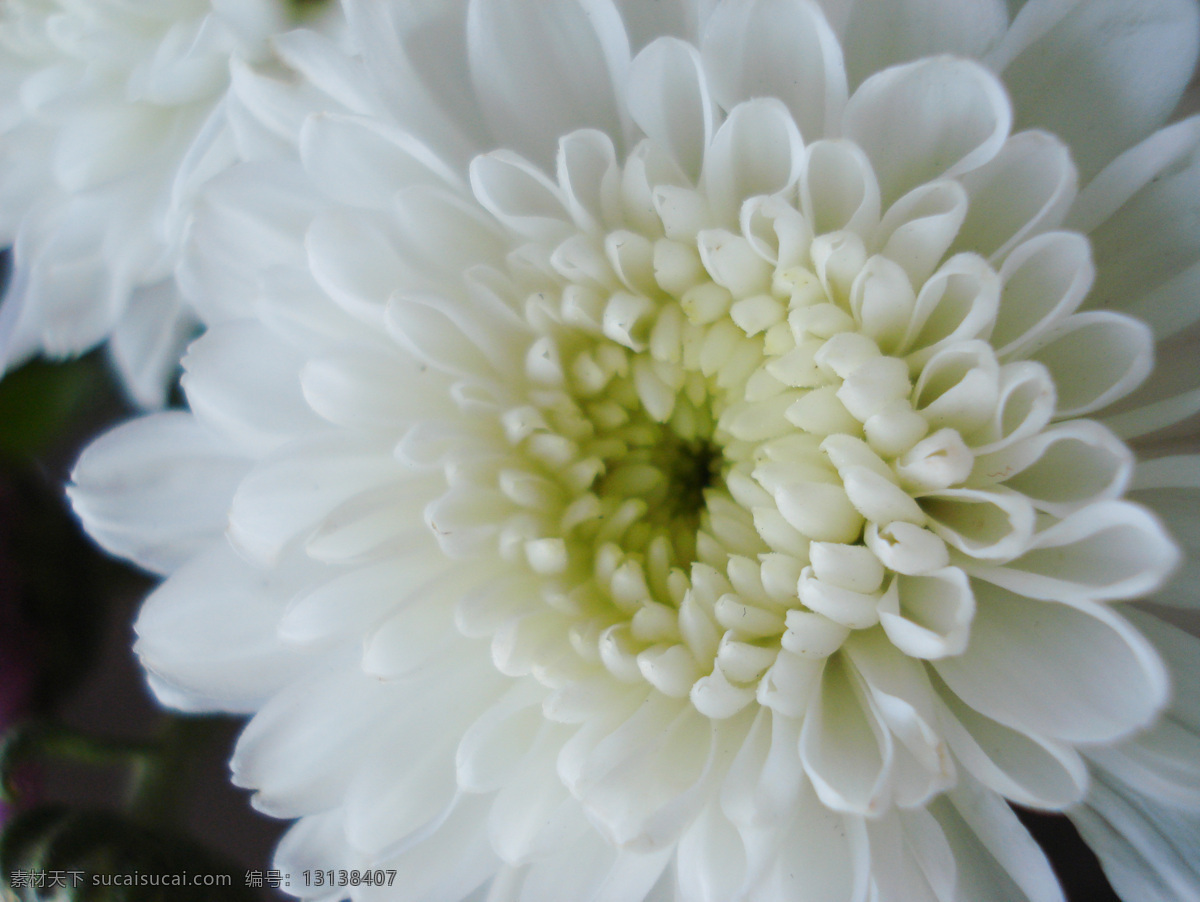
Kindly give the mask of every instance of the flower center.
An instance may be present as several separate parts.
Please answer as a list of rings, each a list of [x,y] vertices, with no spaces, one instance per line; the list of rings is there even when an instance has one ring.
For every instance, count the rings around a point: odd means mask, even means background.
[[[798,674],[836,652],[853,632],[878,628],[904,654],[930,659],[963,652],[975,607],[965,565],[1009,562],[1030,548],[1039,510],[1061,513],[1073,504],[1031,502],[1019,489],[1040,483],[1035,471],[1059,436],[1018,454],[1004,449],[1044,431],[1054,412],[1054,383],[1045,366],[1012,355],[1003,360],[987,340],[997,326],[1002,279],[978,254],[948,254],[957,229],[927,225],[940,206],[966,201],[943,182],[917,189],[889,210],[892,238],[871,240],[846,227],[815,234],[793,180],[748,198],[732,214],[677,174],[653,176],[656,148],[645,141],[622,169],[560,174],[560,186],[507,155],[480,159],[472,171],[476,197],[511,234],[504,294],[521,315],[524,355],[499,410],[503,464],[491,468],[453,467],[452,485],[470,478],[501,501],[489,508],[503,558],[528,577],[538,608],[510,622],[494,650],[505,672],[532,672],[553,684],[602,668],[622,682],[646,681],[670,697],[688,697],[708,717],[728,717],[754,701],[791,713],[802,711],[809,681]],[[1096,484],[1079,488],[1080,503],[1119,482],[1122,450],[1103,447]],[[591,197],[597,211],[572,213],[573,227],[530,215],[568,197]],[[861,154],[840,142],[821,142],[820,155],[861,162]],[[523,199],[514,187],[559,194]]]

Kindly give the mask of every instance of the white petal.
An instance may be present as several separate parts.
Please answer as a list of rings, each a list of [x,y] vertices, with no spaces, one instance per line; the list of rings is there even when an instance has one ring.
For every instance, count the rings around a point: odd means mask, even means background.
[[[413,749],[411,736],[392,743],[382,754],[378,752],[361,766],[347,790],[344,804],[347,841],[357,850],[373,857],[397,843],[421,837],[445,819],[456,799],[451,742],[442,734],[434,742],[422,736],[419,750]]]
[[[134,648],[147,672],[172,691],[172,704],[184,703],[187,710],[255,711],[273,694],[304,675],[312,666],[311,660],[284,645],[275,637],[275,626],[290,594],[296,591],[299,574],[266,574],[240,560],[228,546],[219,544],[180,568],[146,599],[134,627],[138,637]]]
[[[856,85],[875,72],[890,66],[924,57],[946,54],[964,57],[981,57],[1003,36],[1007,25],[1007,11],[1002,0],[884,0],[884,2],[858,3],[853,5],[842,39],[847,51],[846,65],[852,85]]]
[[[721,788],[720,801],[722,810],[728,818],[740,827],[778,827],[787,822],[804,780],[798,749],[800,722],[764,707],[759,709],[742,745],[731,763]]]
[[[443,819],[436,820],[421,841],[408,844],[400,854],[377,861],[385,871],[395,869],[397,873],[393,886],[360,887],[358,891],[364,902],[420,902],[427,899],[480,900],[473,891],[495,873],[498,863],[489,846],[484,826],[488,797],[465,795],[459,797]]]
[[[933,662],[935,670],[964,702],[986,716],[1026,733],[1073,742],[1109,741],[1149,724],[1165,704],[1168,689],[1165,670],[1150,644],[1125,621],[1106,607],[1082,600],[1071,605],[1027,599],[975,581],[977,608],[969,647],[964,655]]]
[[[1030,498],[1036,506],[1059,517],[1066,516],[1083,505],[1102,499],[1120,497],[1128,485],[1134,462],[1132,452],[1103,426],[1092,421],[1076,420],[1052,427],[1036,436],[1009,445],[1003,450],[976,458],[971,482],[980,485],[998,481]]]
[[[743,202],[752,196],[775,193],[791,186],[799,175],[803,143],[789,112],[781,102],[773,98],[762,98],[745,102],[732,109],[714,137],[705,158],[702,180],[714,213],[730,225],[737,222]]]
[[[457,781],[461,789],[473,792],[484,792],[497,789],[508,782],[515,772],[543,721],[540,703],[546,693],[532,680],[518,680],[505,695],[478,718],[463,735],[456,752]]]
[[[304,232],[316,213],[321,199],[299,164],[271,163],[239,164],[207,182],[203,194],[195,203],[187,235],[187,244],[177,274],[181,290],[206,323],[246,315],[258,298],[258,272],[276,263],[304,269]]]
[[[1082,837],[1098,858],[1110,883],[1122,898],[1150,902],[1193,902],[1200,899],[1200,875],[1197,871],[1193,850],[1200,835],[1196,814],[1145,803],[1134,788],[1113,781],[1112,787],[1097,777],[1086,804],[1071,811],[1069,816]]]
[[[1000,487],[992,490],[946,489],[921,497],[921,508],[930,518],[930,529],[949,544],[975,559],[1007,561],[1025,552],[1034,540],[1035,513],[1029,500],[1015,491]]]
[[[931,428],[949,427],[958,430],[960,434],[969,435],[990,420],[999,397],[1000,375],[991,347],[982,341],[971,340],[944,345],[926,361],[913,391],[913,405],[929,422]],[[959,303],[952,306],[961,309],[963,305]],[[969,289],[965,294],[969,298],[972,293]]]
[[[363,352],[355,355],[344,355],[309,360],[301,370],[299,380],[305,399],[311,408],[330,422],[350,429],[376,431],[399,439],[401,431],[415,420],[430,417],[443,410],[450,390],[431,369],[401,355],[386,355]]]
[[[349,869],[358,863],[345,840],[340,808],[319,814],[303,817],[287,830],[276,849],[273,859],[273,867],[286,874],[300,874],[307,870],[316,870],[337,867]],[[316,895],[315,887],[302,897],[308,899],[316,898],[324,902],[330,897],[326,894]]]
[[[118,320],[129,287],[127,278],[117,278],[101,254],[103,214],[78,203],[62,203],[36,208],[22,223],[14,251],[16,274],[11,291],[21,290],[20,304],[25,308],[22,326],[38,334],[42,348],[50,355],[61,356],[76,354],[104,339]]]
[[[927,364],[937,352],[954,344],[986,334],[1001,304],[1000,283],[995,274],[979,256],[972,254],[958,254],[948,260],[926,280],[919,293],[901,347],[910,350],[907,359],[911,365]]]
[[[397,293],[388,303],[385,316],[387,332],[411,354],[447,374],[479,377],[488,382],[495,373],[511,376],[520,366],[519,361],[526,347],[517,331],[497,317],[487,315],[488,311],[452,297]]]
[[[417,185],[402,190],[396,195],[393,207],[400,248],[404,251],[407,263],[432,276],[440,276],[456,286],[466,270],[474,266],[499,264],[508,249],[502,237],[502,231],[492,218],[479,208],[478,204],[454,192]],[[392,282],[392,290],[414,287],[413,279]]]
[[[1081,198],[1077,218],[1086,221],[1108,216],[1095,227],[1092,235],[1098,270],[1097,286],[1088,305],[1134,314],[1152,326],[1159,340],[1177,335],[1194,326],[1200,311],[1195,299],[1200,277],[1200,243],[1189,224],[1197,213],[1196,198],[1200,167],[1197,162],[1197,145],[1200,141],[1200,119],[1193,118],[1163,130],[1117,159],[1096,180],[1097,190]],[[1170,369],[1153,376],[1151,384],[1170,382]],[[1154,235],[1145,233],[1152,226]]]
[[[585,129],[563,136],[560,141],[557,162],[557,176],[577,225],[587,231],[598,223],[616,227],[622,220],[619,184],[620,178],[615,149],[609,136],[600,131]]]
[[[382,679],[393,679],[409,675],[428,663],[433,656],[442,657],[452,652],[452,647],[459,636],[455,627],[455,609],[447,600],[460,597],[464,589],[478,585],[478,578],[465,569],[444,570],[420,588],[420,592],[400,598],[389,616],[364,635],[362,665],[364,671]]]
[[[477,200],[505,226],[520,235],[549,243],[555,243],[573,232],[566,208],[566,201],[556,184],[540,170],[518,155],[508,151],[498,150],[475,158],[470,165],[471,186]]]
[[[970,207],[956,244],[958,249],[975,251],[995,262],[1003,260],[1015,246],[1039,233],[1061,226],[1076,195],[1077,177],[1068,147],[1053,135],[1039,131],[1024,131],[1010,137],[994,158],[982,167],[964,176],[962,181],[970,197]]]
[[[942,829],[931,815],[922,809],[892,811],[882,818],[868,823],[873,871],[881,877],[876,883],[879,902],[954,902],[957,876],[956,862]]]
[[[345,108],[359,114],[370,112],[376,101],[365,88],[363,76],[356,61],[348,57],[330,36],[314,30],[300,28],[272,36],[272,48],[289,67],[302,74],[307,82],[338,101]]]
[[[1200,787],[1195,777],[1200,759],[1200,691],[1188,675],[1194,673],[1200,657],[1200,642],[1196,637],[1148,612],[1135,609],[1128,613],[1131,620],[1154,644],[1172,671],[1174,678],[1173,697],[1164,715],[1154,727],[1118,745],[1087,750],[1089,761],[1114,779],[1110,784],[1123,783],[1150,802],[1194,813],[1200,810]]]
[[[1069,601],[1079,598],[1107,600],[1136,597],[1150,593],[1162,586],[1178,564],[1180,555],[1174,543],[1158,520],[1145,509],[1123,501],[1101,501],[1083,508],[1039,533],[1022,556],[1001,567],[970,566],[970,572],[996,584],[1031,597]]]
[[[313,530],[340,505],[364,493],[377,490],[401,479],[403,472],[387,450],[355,445],[337,436],[324,436],[287,446],[257,466],[240,484],[229,508],[229,536],[236,546],[252,558],[262,561],[275,560],[289,543]]]
[[[864,693],[850,664],[836,654],[826,662],[819,689],[804,719],[799,745],[801,761],[821,801],[835,811],[864,815],[874,815],[885,807],[893,752],[891,734],[880,722],[874,704]]]
[[[1092,179],[1080,193],[1071,210],[1068,224],[1071,228],[1090,233],[1102,233],[1107,221],[1116,216],[1123,206],[1145,189],[1160,180],[1164,174],[1188,167],[1189,160],[1200,142],[1200,117],[1192,116],[1158,131],[1121,154]]]
[[[385,855],[398,844],[419,849],[422,840],[439,830],[453,812],[458,795],[455,778],[454,747],[466,724],[488,706],[506,684],[498,675],[461,658],[453,671],[436,680],[421,679],[407,687],[411,701],[377,711],[391,721],[380,725],[374,735],[358,739],[368,752],[346,787],[344,805],[347,840],[358,850],[372,856]],[[448,657],[463,656],[463,649],[455,649]]]
[[[645,899],[647,894],[657,881],[668,863],[672,849],[646,854],[614,848],[594,834],[531,868],[521,889],[520,902],[561,902],[564,898],[584,902],[622,902]]]
[[[1177,574],[1155,597],[1160,603],[1190,607],[1200,604],[1197,575],[1200,570],[1200,521],[1197,517],[1196,490],[1200,485],[1200,462],[1192,455],[1177,455],[1139,463],[1130,498],[1151,508],[1161,519],[1182,553],[1182,563]]]
[[[73,486],[67,490],[75,511],[95,540],[108,550],[155,572],[168,573],[221,538],[230,501],[250,462],[222,442],[187,413],[169,412],[134,420],[120,426],[95,441],[83,452],[72,473]]]
[[[373,96],[401,125],[426,141],[444,157],[463,169],[473,154],[496,145],[488,135],[469,83],[465,34],[466,2],[427,4],[420,15],[415,7],[406,7],[402,16],[398,7],[361,0],[347,0],[343,7],[354,46],[359,51]]]
[[[915,288],[924,284],[952,243],[967,213],[968,198],[963,188],[954,180],[931,182],[917,187],[897,200],[885,213],[872,240],[872,245],[884,255],[900,264],[908,274],[911,283]]]
[[[305,237],[309,268],[316,281],[343,310],[373,326],[382,322],[383,312],[388,299],[398,286],[411,282],[410,272],[378,220],[351,212],[336,212],[322,215],[314,220]]]
[[[493,849],[508,864],[521,864],[546,859],[593,830],[584,817],[582,806],[570,794],[557,777],[554,767],[554,757],[563,744],[566,728],[539,722],[535,730],[522,738],[519,767],[494,798],[488,818],[489,836]],[[540,711],[535,710],[540,720]]]
[[[681,838],[678,851],[678,884],[681,893],[697,902],[718,902],[735,897],[746,876],[746,855],[739,833],[715,804],[710,804],[692,824]]]
[[[172,280],[135,289],[131,294],[123,316],[115,325],[109,340],[109,352],[122,381],[138,404],[150,408],[161,407],[176,376],[184,346],[196,328],[194,316],[183,307],[178,289]]]
[[[667,0],[650,4],[643,3],[638,0],[620,0],[621,11],[634,51],[639,50],[657,37],[665,35],[684,38],[695,44],[697,23],[703,6],[693,0]]]
[[[822,140],[810,144],[806,149],[806,160],[800,179],[800,206],[816,235],[848,229],[865,240],[873,233],[880,217],[880,191],[870,161],[857,144],[847,141]]]
[[[660,38],[649,45],[634,59],[629,76],[628,101],[631,117],[646,135],[669,151],[682,171],[695,181],[699,178],[705,152],[715,129],[716,108],[711,98],[700,56],[693,46],[674,38]]]
[[[1056,401],[1054,383],[1048,371],[1041,365],[1026,360],[1002,366],[1000,376],[999,398],[992,420],[973,436],[974,452],[978,455],[984,455],[1018,441],[1038,434],[1053,418]]]
[[[989,62],[1002,71],[1017,110],[1019,127],[1041,126],[1067,140],[1085,179],[1096,173],[1117,154],[1161,125],[1176,104],[1196,62],[1200,22],[1195,5],[1185,0],[1148,0],[1135,8],[1117,0],[1033,0],[1024,6]]]
[[[374,118],[322,113],[308,118],[301,131],[299,149],[306,170],[318,188],[338,202],[358,207],[384,208],[398,189],[415,184],[454,185],[461,182],[433,153],[408,134]]]
[[[864,819],[841,814],[826,807],[813,791],[811,786],[806,785],[794,808],[794,819],[790,825],[779,829],[779,842],[747,897],[755,902],[776,902],[780,900],[811,900],[823,902],[866,902],[870,877],[870,861]]]
[[[549,162],[560,136],[579,127],[596,127],[615,137],[623,133],[617,96],[629,63],[629,44],[617,9],[607,0],[575,0],[549,7],[531,0],[471,0],[467,20],[467,42],[472,83],[496,144],[509,147],[536,162]]]
[[[939,177],[955,177],[979,168],[997,155],[1008,136],[1012,115],[1004,88],[989,72],[971,61],[937,58],[897,66],[872,76],[860,86],[846,105],[844,132],[861,145],[873,162],[885,205],[889,205],[912,188]]]
[[[880,620],[886,634],[896,648],[915,658],[934,659],[962,653],[966,648],[975,611],[975,601],[967,577],[957,568],[946,568],[920,576],[897,576],[880,603]]]
[[[198,420],[222,435],[249,456],[261,457],[288,440],[313,430],[318,424],[301,395],[299,378],[300,356],[254,320],[237,320],[213,326],[190,347],[183,361],[185,372],[182,382],[190,406]]]
[[[940,695],[944,708],[941,713],[940,726],[958,761],[988,788],[1019,804],[1045,809],[1060,810],[1082,799],[1088,787],[1088,771],[1080,756],[1068,745],[1021,732],[1002,725],[967,706],[951,693]]]
[[[337,574],[332,578],[323,578],[291,598],[279,621],[278,633],[285,641],[303,644],[326,641],[347,636],[358,638],[388,613],[431,582],[445,570],[445,562],[431,556],[430,540],[426,537],[412,552],[399,558]]]
[[[897,739],[892,785],[894,802],[903,809],[925,804],[934,795],[954,784],[956,769],[940,733],[933,691],[925,668],[895,648],[890,647],[886,638],[877,632],[858,632],[846,645],[847,652],[865,682],[884,722]]]
[[[1093,283],[1095,272],[1088,243],[1081,235],[1064,232],[1053,232],[1033,239],[1018,246],[1005,261],[1000,271],[1004,286],[991,342],[1001,356],[1010,356],[1040,337],[1050,328],[1077,308]]]
[[[712,721],[686,702],[676,702],[680,711],[654,726],[652,737],[638,749],[627,745],[615,766],[590,786],[575,785],[572,790],[581,798],[590,819],[613,844],[641,851],[668,850],[677,842],[680,831],[698,812],[706,797],[706,779],[723,744],[721,733],[723,721]]]
[[[846,99],[846,77],[837,40],[816,4],[773,0],[756,0],[746,3],[724,0],[708,19],[701,47],[706,70],[710,74],[714,96],[725,110],[732,110],[737,104],[755,97],[776,96],[788,106],[802,134],[811,139],[836,131]]]
[[[1008,899],[1032,902],[1065,902],[1062,890],[1049,861],[1015,814],[1001,798],[964,777],[956,788],[928,808],[937,820],[952,850],[958,869],[955,899]]]
[[[1129,394],[1146,379],[1153,366],[1153,335],[1146,325],[1130,317],[1105,311],[1091,311],[1072,315],[1044,335],[1040,347],[1028,354],[1029,358],[1046,366],[1054,378],[1058,396],[1057,418],[1076,417],[1102,408]]]

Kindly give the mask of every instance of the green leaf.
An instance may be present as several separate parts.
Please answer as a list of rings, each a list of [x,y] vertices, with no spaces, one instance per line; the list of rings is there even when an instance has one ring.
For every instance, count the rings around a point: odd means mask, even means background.
[[[59,440],[68,435],[74,422],[85,414],[99,407],[111,407],[116,392],[103,357],[98,351],[64,363],[35,359],[0,379],[0,456],[22,459],[44,454]]]

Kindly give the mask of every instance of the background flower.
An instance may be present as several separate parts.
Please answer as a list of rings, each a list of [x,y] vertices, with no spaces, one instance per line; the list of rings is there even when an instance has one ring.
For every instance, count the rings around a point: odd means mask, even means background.
[[[230,60],[256,64],[268,60],[267,37],[291,25],[286,4],[272,0],[64,3],[47,0],[13,0],[0,13],[0,241],[15,244],[15,266],[0,320],[0,362],[10,367],[40,350],[53,357],[77,354],[111,337],[111,356],[132,396],[143,405],[160,406],[176,370],[182,346],[194,329],[194,318],[184,307],[172,276],[189,202],[200,182],[239,158],[221,103],[230,79]]]
[[[1151,332],[1122,311],[1140,303],[1154,327],[1190,321],[1188,226],[1151,184],[1193,151],[1188,122],[1116,156],[1164,120],[1195,60],[1195,6],[1029,4],[1007,32],[1001,8],[973,20],[896,6],[829,17],[809,3],[723,3],[709,16],[666,4],[662,19],[600,5],[478,2],[407,20],[380,4],[347,4],[362,63],[314,35],[294,36],[280,53],[330,99],[310,118],[289,86],[251,77],[234,96],[262,125],[262,156],[293,141],[299,161],[249,164],[213,181],[191,233],[188,278],[219,307],[213,287],[239,280],[258,316],[214,327],[189,353],[185,386],[192,410],[134,422],[96,443],[76,470],[75,507],[101,543],[169,577],[139,619],[139,651],[161,698],[177,706],[256,711],[234,758],[235,776],[271,814],[303,817],[279,851],[281,868],[397,867],[408,897],[460,897],[491,878],[493,898],[843,898],[1056,897],[1054,876],[1000,797],[1056,809],[1083,799],[1089,774],[1075,747],[1114,743],[1150,723],[1166,700],[1165,674],[1150,643],[1106,602],[1152,592],[1174,565],[1174,548],[1146,509],[1116,499],[1129,486],[1131,457],[1109,429],[1083,417],[1123,401],[1112,428],[1131,439],[1180,423],[1192,411],[1170,366],[1149,378]],[[1086,107],[1063,102],[1154,47],[1138,89]],[[1144,492],[1190,484],[1191,457],[1141,467],[1133,485]],[[1136,796],[1145,784],[1120,752],[1097,762]],[[1178,267],[1147,269],[1137,239],[1182,251]],[[1121,245],[1093,264],[1087,243],[1067,225]],[[984,54],[1009,89],[979,64],[928,53]],[[1157,624],[1147,628],[1161,645],[1191,641]]]

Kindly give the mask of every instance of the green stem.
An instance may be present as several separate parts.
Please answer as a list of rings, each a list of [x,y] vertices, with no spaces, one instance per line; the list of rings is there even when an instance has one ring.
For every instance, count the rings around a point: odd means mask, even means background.
[[[126,809],[131,817],[148,826],[168,826],[177,823],[194,768],[197,752],[204,747],[212,730],[212,721],[206,718],[174,717],[168,719],[159,734],[155,753],[141,758],[135,762]]]
[[[116,765],[130,765],[146,760],[155,753],[156,747],[147,743],[103,738],[85,734],[59,724],[32,722],[15,727],[7,732],[0,743],[0,795],[7,801],[15,801],[17,794],[12,778],[17,768],[24,762],[36,756],[51,756],[99,766]]]

